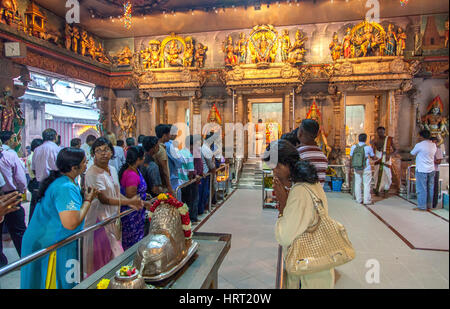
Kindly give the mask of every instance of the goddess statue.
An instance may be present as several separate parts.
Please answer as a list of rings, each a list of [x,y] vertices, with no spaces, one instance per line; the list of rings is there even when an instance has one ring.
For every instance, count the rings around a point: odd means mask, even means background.
[[[448,124],[448,120],[443,116],[442,117],[443,111],[443,104],[441,100],[440,96],[436,96],[428,106],[427,109],[427,114],[423,117],[417,121],[421,129],[426,129],[430,131],[432,135],[438,137],[439,141],[438,140],[438,145],[444,144],[444,138],[449,135],[448,128],[447,129]]]
[[[245,33],[240,33],[240,37],[237,43],[236,51],[239,56],[238,61],[239,59],[239,63],[244,63],[246,62],[247,52],[247,45],[248,41],[245,36]]]
[[[67,50],[69,50],[71,49],[72,35],[72,29],[70,25],[69,24],[65,24],[65,46]]]
[[[136,119],[135,110],[134,106],[127,101],[125,101],[123,108],[121,108],[118,116],[115,108],[113,112],[112,118],[116,125],[120,127],[121,133],[125,138],[134,136],[136,123]]]
[[[397,56],[402,56],[404,55],[404,51],[406,47],[406,41],[407,37],[406,34],[401,27],[399,27],[397,33],[397,53],[396,51]]]
[[[186,46],[184,53],[183,60],[183,66],[186,67],[191,67],[193,62],[194,56],[194,47],[193,42],[191,37],[187,37],[185,40]]]
[[[307,119],[311,119],[316,120],[319,124],[319,132],[316,141],[318,145],[328,158],[332,150],[332,149],[328,144],[327,140],[326,135],[323,129],[321,115],[317,107],[315,100],[314,100],[312,105],[306,117]]]
[[[72,32],[72,50],[76,53],[78,53],[78,40],[80,39],[79,30],[77,27],[73,27]]]
[[[352,44],[352,40],[351,29],[347,27],[346,34],[343,39],[342,47],[343,55],[345,59],[352,58],[354,53],[354,49]]]
[[[396,34],[394,30],[394,26],[391,24],[388,25],[388,30],[386,34],[385,53],[385,55],[390,56],[395,56],[396,54],[397,42],[397,38]]]
[[[91,35],[88,40],[89,43],[87,47],[89,55],[90,55],[93,60],[96,60],[96,46],[94,38]]]
[[[354,39],[354,43],[360,46],[360,50],[356,56],[357,57],[363,56],[362,57],[370,56],[374,53],[376,49],[382,42],[380,37],[379,36],[375,36],[373,32],[374,28],[368,21],[364,27],[364,33],[361,35],[356,35]]]
[[[199,43],[198,42],[197,47],[195,54],[195,57],[196,67],[204,67],[204,62],[206,54],[207,47],[202,45],[203,44]]]
[[[289,50],[289,62],[295,64],[299,64],[303,62],[304,55],[306,52],[304,45],[308,38],[303,36],[302,32],[299,30],[297,30],[295,38],[295,41],[293,45]]]
[[[225,65],[228,66],[234,66],[238,64],[238,59],[236,53],[235,55],[235,50],[233,46],[232,37],[229,35],[226,41],[223,42],[222,49],[225,54]]]
[[[84,30],[82,30],[81,35],[81,44],[80,42],[81,48],[81,55],[84,56],[86,55],[86,52],[87,48],[89,45],[88,35],[86,31]]]
[[[25,120],[18,101],[10,94],[11,92],[8,87],[0,99],[1,128],[2,131],[11,131],[17,135],[18,140],[19,144],[15,150],[19,150],[21,146],[20,143],[21,135],[21,131],[24,126]]]
[[[286,29],[284,30],[283,31],[281,39],[280,37],[281,45],[281,56],[282,62],[288,62],[289,58],[289,51],[291,47],[290,39],[289,35],[289,31]]]
[[[339,43],[338,34],[335,32],[333,36],[333,41],[330,43],[329,48],[331,52],[331,56],[334,62],[335,61],[339,59],[340,59],[342,50],[342,45]]]
[[[97,61],[105,64],[109,64],[111,63],[107,56],[106,55],[102,44],[99,42],[98,46],[96,49],[95,53],[95,57]]]

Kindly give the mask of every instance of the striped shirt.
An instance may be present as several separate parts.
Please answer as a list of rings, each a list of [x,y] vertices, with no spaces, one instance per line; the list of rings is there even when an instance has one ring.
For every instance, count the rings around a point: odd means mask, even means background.
[[[301,161],[302,160],[308,161],[316,167],[316,168],[320,183],[324,184],[326,176],[326,172],[328,167],[328,160],[322,150],[318,146],[309,145],[305,146],[301,146],[297,148],[299,153]]]

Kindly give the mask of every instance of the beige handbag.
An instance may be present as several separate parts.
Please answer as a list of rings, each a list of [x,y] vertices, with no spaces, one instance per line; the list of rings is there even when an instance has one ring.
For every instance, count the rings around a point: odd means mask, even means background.
[[[316,212],[315,221],[307,230],[296,238],[288,249],[287,255],[285,259],[286,271],[290,274],[300,276],[319,272],[339,266],[353,260],[355,256],[355,252],[345,230],[344,226],[326,215],[322,202],[312,191],[307,185],[303,185],[311,195]]]

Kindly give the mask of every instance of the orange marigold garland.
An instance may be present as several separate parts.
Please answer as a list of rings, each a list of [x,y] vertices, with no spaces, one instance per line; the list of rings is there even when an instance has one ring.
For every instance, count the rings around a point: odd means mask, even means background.
[[[154,212],[159,205],[163,202],[168,204],[176,208],[180,214],[183,229],[184,233],[185,239],[192,239],[191,223],[189,215],[189,210],[187,204],[179,201],[170,194],[168,193],[162,193],[157,196],[157,199],[149,209],[149,221],[151,222],[152,217]]]

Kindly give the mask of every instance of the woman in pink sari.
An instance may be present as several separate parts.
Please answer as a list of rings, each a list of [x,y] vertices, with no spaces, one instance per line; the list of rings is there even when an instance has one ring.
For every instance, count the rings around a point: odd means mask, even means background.
[[[120,205],[127,205],[134,209],[139,210],[143,207],[143,203],[138,196],[130,199],[120,194],[120,186],[116,169],[108,164],[111,158],[114,154],[114,148],[110,141],[104,138],[98,138],[91,147],[91,153],[95,163],[87,171],[85,179],[86,185],[95,188],[99,191],[98,198],[93,200],[91,207],[86,217],[85,228],[95,224],[119,213]],[[83,244],[83,269],[86,276],[89,276],[113,259],[123,253],[123,249],[121,243],[121,232],[114,222],[84,237]]]

